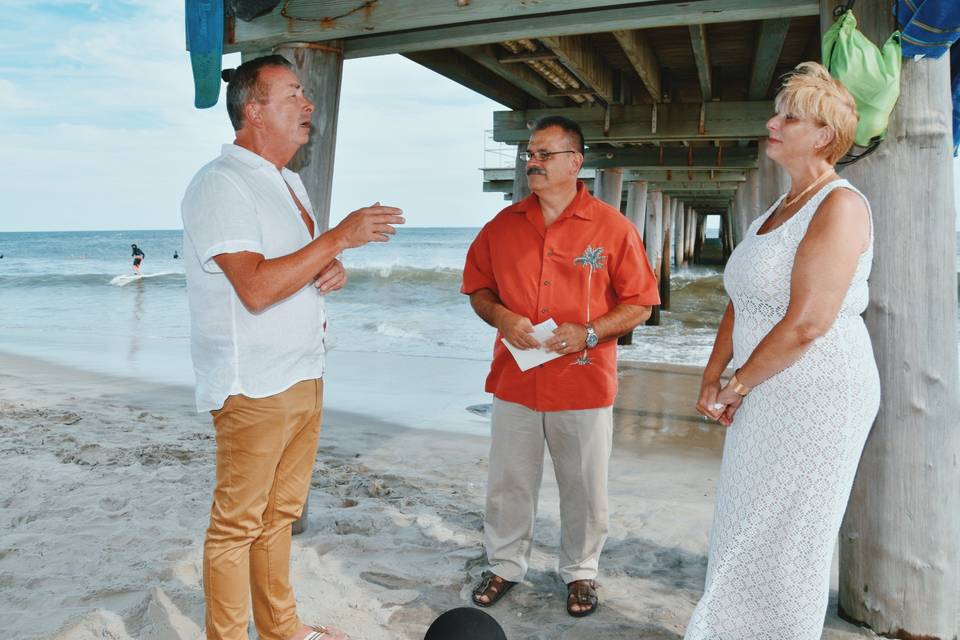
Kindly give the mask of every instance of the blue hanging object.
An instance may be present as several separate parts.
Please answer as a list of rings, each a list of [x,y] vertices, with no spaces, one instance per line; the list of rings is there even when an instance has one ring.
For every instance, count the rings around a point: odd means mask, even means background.
[[[939,58],[949,50],[951,54],[951,72],[952,84],[954,157],[960,148],[960,44],[960,0],[898,0],[896,10],[897,21],[902,25],[902,42],[903,56],[912,58],[921,57]]]
[[[899,0],[897,4],[897,20],[902,26],[902,48],[904,57],[927,56],[939,59],[960,37],[960,3],[955,0]]]
[[[196,108],[208,108],[217,104],[220,90],[224,32],[224,13],[223,0],[186,0],[185,10],[187,45],[189,49],[195,89],[195,98],[194,103]]]
[[[953,110],[953,130],[954,156],[957,157],[960,150],[960,40],[951,47],[951,68],[952,88]]]

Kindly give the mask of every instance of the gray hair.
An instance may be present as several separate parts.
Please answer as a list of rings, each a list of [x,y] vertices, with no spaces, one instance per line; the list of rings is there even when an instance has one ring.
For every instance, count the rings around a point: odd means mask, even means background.
[[[261,69],[268,67],[283,67],[292,70],[292,64],[283,56],[275,54],[253,59],[245,62],[235,69],[227,69],[222,72],[221,77],[228,82],[226,97],[227,111],[232,125],[235,131],[239,131],[244,125],[244,108],[251,100],[262,101],[266,99],[266,91],[259,81],[259,73]]]

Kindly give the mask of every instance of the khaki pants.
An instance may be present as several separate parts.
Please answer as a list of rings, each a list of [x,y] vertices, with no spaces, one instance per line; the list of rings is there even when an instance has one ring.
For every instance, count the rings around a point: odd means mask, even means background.
[[[303,381],[278,394],[264,398],[251,398],[240,395],[230,396],[220,410],[212,412],[216,436],[216,484],[209,526],[204,546],[203,583],[206,602],[206,637],[210,640],[246,640],[251,596],[255,625],[262,640],[284,640],[297,632],[301,624],[289,578],[291,525],[300,515],[308,492],[318,441],[322,408],[322,379]]]
[[[565,583],[597,577],[599,557],[608,532],[608,470],[612,444],[612,406],[596,409],[550,412],[537,412],[518,404],[495,399],[493,403],[492,432],[484,532],[484,543],[492,571],[506,580],[519,581],[526,575],[531,552],[538,497],[542,476],[545,443],[549,447],[559,488],[561,525],[560,574]]]

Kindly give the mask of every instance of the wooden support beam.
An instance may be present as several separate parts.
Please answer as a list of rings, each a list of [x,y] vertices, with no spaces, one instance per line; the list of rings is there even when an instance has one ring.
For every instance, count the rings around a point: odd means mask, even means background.
[[[567,105],[568,101],[549,95],[553,87],[545,79],[525,65],[503,65],[497,57],[493,45],[479,45],[471,47],[461,47],[457,50],[490,72],[498,76],[546,106],[555,108]]]
[[[685,229],[686,215],[686,205],[685,201],[679,201],[677,211],[675,215],[674,259],[678,268],[683,266],[686,262],[685,245],[686,233]]]
[[[677,193],[684,193],[682,192],[713,194],[720,193],[726,193],[733,194],[736,190],[736,183],[698,182],[651,182],[651,188],[666,192]]]
[[[269,14],[249,22],[236,21],[237,41],[283,29],[294,35],[304,36],[316,32],[329,34],[331,38],[347,38],[372,34],[383,34],[414,29],[426,29],[472,22],[506,19],[533,19],[553,13],[602,8],[615,8],[622,5],[651,4],[656,0],[551,0],[547,3],[504,1],[459,3],[453,0],[393,0],[380,2],[375,0],[287,0]]]
[[[685,188],[681,185],[675,185],[660,183],[650,183],[650,185],[668,195],[681,197],[686,200],[701,200],[706,199],[717,202],[727,202],[735,198],[737,190],[732,186],[718,189],[714,186],[691,188]],[[515,179],[497,179],[483,182],[481,190],[485,193],[515,193]],[[627,179],[627,174],[623,173],[623,185],[621,195],[625,194],[629,185],[635,182],[647,182],[640,179]],[[596,193],[595,178],[581,178],[589,191]],[[725,183],[731,185],[738,183]]]
[[[511,187],[512,201],[515,203],[525,199],[530,193],[526,175],[526,163],[520,156],[527,150],[527,143],[522,143],[517,145],[517,152]]]
[[[760,32],[754,58],[749,87],[748,97],[752,100],[759,100],[765,98],[769,92],[777,62],[779,59],[790,24],[790,18],[780,18],[762,21],[760,25]]]
[[[289,60],[306,93],[313,98],[315,109],[311,119],[314,126],[308,143],[300,148],[288,166],[292,170],[298,172],[309,197],[320,233],[329,228],[330,207],[333,177],[336,139],[343,60],[339,43],[334,43],[328,50],[294,46],[277,48],[277,52]]]
[[[707,147],[692,147],[688,148],[647,146],[642,148],[598,148],[585,150],[584,168],[599,168],[616,167],[670,170],[681,171],[702,169],[743,170],[757,167],[758,157],[757,148],[737,148],[725,147],[719,150]]]
[[[290,61],[305,93],[313,97],[315,101],[311,121],[314,127],[307,144],[301,147],[288,164],[289,168],[298,173],[308,195],[316,222],[318,234],[324,232],[329,228],[330,210],[343,60],[341,44],[336,41],[327,51],[303,47],[282,47],[276,51]],[[304,503],[300,516],[291,525],[291,535],[299,535],[306,531],[308,523],[309,495]]]
[[[663,170],[658,168],[644,169],[633,168],[623,170],[624,182],[647,181],[669,185],[683,185],[693,183],[723,183],[733,188],[746,180],[743,170],[728,170],[722,171],[700,170],[691,172]],[[512,180],[514,168],[482,168],[483,180],[487,181]],[[592,178],[595,174],[592,169],[583,169],[578,176],[582,179]]]
[[[701,91],[702,99],[704,102],[712,100],[713,95],[712,88],[712,74],[708,43],[706,32],[706,28],[704,24],[690,24],[689,30],[694,58],[696,63],[697,73]]]
[[[614,30],[613,34],[627,58],[640,78],[655,104],[662,101],[662,91],[660,65],[656,54],[649,42],[647,36],[640,30]]]
[[[660,191],[648,190],[647,195],[648,200],[646,208],[646,215],[644,237],[645,251],[655,277],[659,279],[662,244],[662,228],[664,196]],[[650,318],[646,321],[646,325],[655,326],[660,324],[660,308],[657,304],[652,310]]]
[[[687,198],[687,201],[703,214],[711,213],[715,211],[721,211],[726,209],[730,202],[728,199],[722,200],[702,200],[695,198]]]
[[[620,210],[623,192],[623,171],[618,168],[612,168],[598,171],[594,180],[593,195],[599,199]]]
[[[660,269],[659,280],[659,292],[661,301],[660,308],[664,310],[670,310],[671,276],[671,244],[673,216],[676,209],[676,200],[668,194],[663,194],[663,210]]]
[[[775,162],[766,154],[767,140],[761,140],[758,144],[758,179],[759,183],[758,202],[758,208],[753,217],[761,216],[768,207],[772,205],[780,195],[789,191],[791,184],[790,174],[779,164]]]
[[[580,35],[541,37],[541,42],[552,51],[557,54],[561,62],[587,87],[592,87],[594,93],[609,103],[613,101],[613,70],[601,57],[594,47],[590,46],[585,36]]]
[[[686,185],[698,183],[720,183],[733,188],[746,179],[742,170],[718,171],[701,170],[693,171],[668,171],[653,169],[641,169],[636,168],[625,171],[625,181],[644,180],[660,184],[667,188],[673,185]]]
[[[513,54],[502,56],[497,59],[500,64],[507,64],[524,63],[532,61],[553,60],[557,60],[559,56],[551,51],[538,51],[534,52]]]
[[[648,184],[642,180],[628,185],[627,204],[625,214],[631,221],[637,229],[642,241],[644,239]]]
[[[446,51],[426,51],[403,54],[409,59],[460,84],[511,108],[520,108],[529,101],[527,94],[497,75],[455,50]]]
[[[686,25],[692,23],[716,23],[816,15],[819,9],[819,0],[711,0],[663,2],[656,0],[552,0],[548,2],[531,2],[527,0],[500,0],[496,2],[474,2],[461,6],[451,0],[399,0],[374,4],[365,9],[362,0],[292,0],[270,14],[249,22],[237,21],[231,39],[225,43],[225,52],[270,48],[281,42],[317,42],[348,37],[344,50],[347,58],[452,48],[522,39]],[[281,16],[283,6],[292,18]]]
[[[548,115],[562,115],[580,123],[587,145],[596,143],[710,140],[735,140],[743,138],[765,138],[768,134],[764,124],[773,112],[773,104],[769,101],[749,102],[711,102],[702,104],[611,105],[608,111],[600,106],[554,110],[494,111],[494,140],[510,144],[528,140],[529,134],[527,123]],[[656,128],[652,127],[652,111],[657,108]]]
[[[951,120],[951,79],[949,55],[937,59],[903,59],[900,77],[900,97],[890,117],[886,139],[875,153],[843,170],[842,176],[861,189],[873,208],[875,255],[869,282],[870,300],[864,318],[872,343],[880,378],[880,409],[864,448],[840,533],[839,610],[843,617],[865,625],[884,638],[957,638],[960,610],[960,537],[956,528],[960,506],[960,467],[956,464],[960,443],[960,376],[957,347],[956,229]],[[882,42],[897,27],[889,1],[860,0],[855,7],[859,30],[872,42]],[[920,209],[923,215],[904,218],[902,213]],[[824,1],[825,13],[833,6]]]
[[[580,89],[554,89],[549,91],[548,95],[552,97],[579,96],[584,96],[599,95],[596,91],[588,87]]]

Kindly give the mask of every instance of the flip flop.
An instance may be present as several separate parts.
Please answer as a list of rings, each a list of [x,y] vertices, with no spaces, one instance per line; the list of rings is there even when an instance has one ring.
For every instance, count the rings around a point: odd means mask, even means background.
[[[472,599],[474,604],[481,607],[490,607],[500,600],[505,594],[517,584],[517,582],[508,581],[490,571],[485,571],[481,576],[481,580],[472,592]],[[477,599],[481,596],[485,596],[489,599],[486,603]]]
[[[583,617],[593,614],[599,607],[599,602],[597,593],[595,580],[585,580],[574,581],[568,584],[568,592],[566,608],[568,614],[574,617]],[[574,604],[582,606],[589,605],[589,608],[575,611],[571,608]]]

